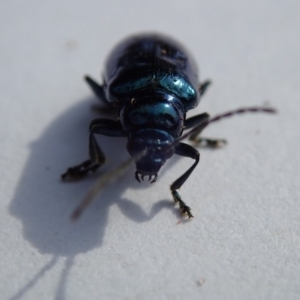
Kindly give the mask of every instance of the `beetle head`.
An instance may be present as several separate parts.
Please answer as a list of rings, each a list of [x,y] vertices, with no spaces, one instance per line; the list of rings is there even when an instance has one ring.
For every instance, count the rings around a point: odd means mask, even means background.
[[[136,179],[140,181],[139,176],[140,174],[142,179],[144,176],[149,175],[149,180],[154,176],[156,177],[151,181],[154,182],[160,169],[169,158],[173,155],[175,150],[173,145],[174,143],[174,138],[168,133],[164,131],[155,129],[142,129],[130,134],[129,139],[127,145],[127,150],[132,156],[137,154],[141,152],[146,149],[146,155],[136,162]]]

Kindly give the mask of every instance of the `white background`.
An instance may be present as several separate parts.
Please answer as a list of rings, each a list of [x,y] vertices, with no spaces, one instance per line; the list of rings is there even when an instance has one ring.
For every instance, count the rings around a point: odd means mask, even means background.
[[[231,299],[300,299],[300,212],[299,197],[300,137],[299,133],[300,95],[300,1],[265,1],[259,0],[229,1],[106,1],[29,0],[2,2],[0,12],[0,218],[0,299]],[[134,178],[134,167],[105,190],[88,209],[76,224],[70,222],[69,215],[96,180],[97,175],[75,183],[61,183],[59,176],[66,168],[87,158],[88,121],[99,116],[90,107],[98,102],[82,79],[86,73],[98,80],[106,57],[113,46],[123,37],[142,31],[155,31],[169,34],[186,45],[194,55],[200,67],[202,80],[209,78],[214,81],[200,104],[190,115],[206,111],[212,115],[239,107],[268,104],[280,110],[278,115],[259,114],[235,117],[211,126],[204,132],[204,136],[224,138],[229,142],[225,148],[216,150],[201,149],[201,163],[180,191],[195,216],[192,222],[181,216],[172,201],[168,186],[192,164],[192,159],[174,157],[163,169],[154,185],[137,183]],[[118,164],[128,158],[125,139],[99,137],[99,141],[107,155],[108,165],[97,173],[102,174],[113,164]]]

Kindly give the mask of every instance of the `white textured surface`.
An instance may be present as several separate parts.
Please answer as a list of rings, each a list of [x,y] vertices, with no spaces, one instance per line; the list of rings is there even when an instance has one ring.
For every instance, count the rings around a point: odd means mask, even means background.
[[[299,1],[185,1],[75,1],[57,0],[47,1],[30,0],[26,1],[5,1],[0,10],[0,185],[1,196],[0,225],[0,283],[1,299],[221,299],[300,299],[300,206],[299,199],[300,137],[299,133],[300,95],[300,36]],[[266,99],[281,112],[275,116],[258,114],[235,118],[212,126],[205,131],[205,136],[227,138],[230,144],[220,151],[201,150],[201,163],[181,190],[182,196],[193,209],[195,218],[189,222],[179,216],[177,207],[172,206],[168,185],[192,164],[192,160],[175,158],[162,171],[155,185],[135,183],[133,170],[105,191],[76,224],[69,223],[69,214],[94,182],[95,177],[77,183],[63,184],[58,177],[65,168],[86,158],[88,122],[97,115],[89,107],[97,101],[81,78],[87,73],[98,79],[105,58],[113,45],[126,35],[146,30],[153,30],[170,34],[186,45],[197,59],[203,79],[210,78],[215,82],[192,115],[207,110],[211,115],[241,106],[261,105]],[[110,162],[121,162],[127,157],[124,140],[101,138],[101,142]]]

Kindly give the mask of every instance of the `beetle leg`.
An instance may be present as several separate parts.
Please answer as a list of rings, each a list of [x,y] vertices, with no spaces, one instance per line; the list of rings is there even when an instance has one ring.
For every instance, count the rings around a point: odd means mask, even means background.
[[[95,134],[100,134],[108,136],[112,136],[117,137],[124,136],[121,125],[119,122],[106,119],[96,119],[91,122],[90,126],[89,145],[89,159],[80,164],[73,167],[67,169],[65,173],[61,175],[62,180],[69,179],[77,179],[84,176],[90,172],[96,171],[100,166],[104,164],[105,160],[105,157],[95,138]]]
[[[91,78],[89,76],[85,76],[85,79],[88,84],[97,97],[105,104],[111,106],[111,103],[107,101],[102,85],[100,85]]]
[[[200,125],[203,126],[207,126],[209,118],[209,115],[206,113],[202,113],[187,119],[185,122],[184,126],[184,130],[190,129]],[[201,131],[203,130],[201,126]]]
[[[227,140],[223,139],[217,139],[201,138],[197,138],[197,139],[193,141],[198,145],[209,148],[218,148],[222,147],[227,144]]]
[[[184,183],[188,178],[191,174],[199,162],[200,158],[200,153],[196,149],[191,146],[187,144],[181,143],[179,143],[175,148],[175,154],[182,156],[191,158],[195,160],[194,164],[182,175],[176,180],[174,181],[170,187],[173,198],[175,202],[178,202],[182,213],[186,213],[190,219],[191,218],[194,217],[193,216],[190,209],[181,198],[181,197],[177,191]]]
[[[218,139],[200,138],[199,136],[209,123],[209,118],[208,114],[204,113],[203,113],[190,118],[186,120],[184,129],[190,129],[194,127],[198,126],[198,129],[195,131],[189,136],[189,140],[193,141],[194,142],[198,145],[199,145],[212,148],[216,148],[224,146],[227,142],[226,140],[222,139]]]
[[[199,136],[204,129],[205,129],[208,124],[208,122],[206,122],[199,126],[199,129],[194,132],[189,136],[189,140],[193,141],[195,144],[211,148],[218,148],[223,146],[228,142],[224,139],[217,139],[203,138],[199,137]]]
[[[211,81],[209,80],[204,81],[203,83],[201,83],[199,88],[200,96],[203,96],[207,89],[211,84]]]

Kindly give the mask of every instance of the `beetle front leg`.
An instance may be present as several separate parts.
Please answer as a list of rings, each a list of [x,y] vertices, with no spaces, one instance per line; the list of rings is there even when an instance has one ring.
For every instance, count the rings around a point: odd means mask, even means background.
[[[124,136],[121,125],[119,122],[106,119],[96,119],[91,122],[90,126],[89,145],[89,159],[80,164],[70,168],[68,168],[66,172],[61,175],[62,180],[71,179],[75,179],[82,178],[90,172],[95,172],[100,166],[104,164],[105,160],[105,157],[95,138],[95,134],[100,134],[108,136],[112,136],[116,137],[120,136]]]
[[[105,160],[105,157],[95,138],[94,133],[93,131],[90,132],[89,141],[89,153],[90,159],[87,160],[80,164],[73,167],[68,168],[66,172],[60,176],[63,180],[72,179],[78,179],[83,177],[89,173],[90,172],[95,172],[100,166],[104,164]]]
[[[175,148],[175,154],[182,156],[191,158],[195,160],[194,164],[170,186],[171,191],[174,201],[179,203],[179,206],[181,210],[181,212],[188,215],[188,218],[192,218],[193,216],[191,212],[191,208],[185,204],[181,197],[177,191],[184,183],[188,178],[191,174],[199,162],[200,158],[200,154],[196,149],[191,146],[187,144],[181,143],[179,143]]]

